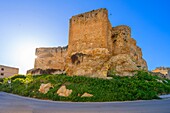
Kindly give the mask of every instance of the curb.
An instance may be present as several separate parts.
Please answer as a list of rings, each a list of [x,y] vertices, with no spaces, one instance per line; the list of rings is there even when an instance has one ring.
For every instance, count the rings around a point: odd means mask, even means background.
[[[170,94],[166,95],[160,95],[159,98],[164,99],[170,98]]]
[[[119,101],[105,102],[75,102],[61,101],[57,101],[47,100],[43,100],[41,99],[28,97],[22,96],[15,94],[4,92],[0,92],[0,93],[9,95],[19,98],[21,98],[29,100],[37,101],[46,102],[59,103],[63,104],[61,103],[72,103],[81,104],[79,103],[84,104],[88,104],[86,103],[90,104],[97,103],[99,104],[104,103],[128,103],[131,102],[129,103],[133,102],[131,103],[136,102],[140,102],[144,101],[142,102],[147,101],[159,101],[159,99],[147,100],[141,100],[127,101]],[[166,95],[160,95],[159,98],[164,99],[169,99],[170,98],[170,94]]]

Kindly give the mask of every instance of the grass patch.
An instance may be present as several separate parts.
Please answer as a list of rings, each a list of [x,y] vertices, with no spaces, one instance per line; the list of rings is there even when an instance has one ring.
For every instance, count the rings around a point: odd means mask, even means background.
[[[63,75],[41,75],[33,76],[29,75],[25,76],[21,75],[17,75],[10,78],[6,78],[2,80],[0,80],[0,91],[3,91],[20,95],[25,96],[42,99],[48,99],[58,101],[63,101],[84,102],[94,102],[115,101],[120,101],[137,100],[141,100],[158,99],[158,95],[162,94],[166,94],[170,93],[170,80],[160,78],[157,76],[153,76],[148,73],[149,72],[139,71],[137,74],[131,77],[127,77],[113,76],[113,78],[108,80],[106,79],[96,78],[92,78],[80,76],[74,76],[74,77]],[[60,87],[62,85],[66,85],[67,88],[73,90],[72,94],[68,97],[64,97],[58,96],[57,91]],[[51,83],[54,87],[50,89],[48,93],[44,94],[40,93],[38,90],[40,86],[43,83]],[[81,95],[86,92],[93,94],[93,97],[81,97],[77,95]],[[7,84],[9,79],[11,80],[11,85]]]

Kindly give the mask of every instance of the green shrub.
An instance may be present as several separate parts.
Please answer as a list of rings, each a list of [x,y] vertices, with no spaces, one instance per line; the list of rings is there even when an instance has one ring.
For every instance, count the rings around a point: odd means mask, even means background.
[[[116,73],[114,69],[110,69],[107,74],[108,77],[112,77],[116,75]]]
[[[11,77],[10,76],[11,80],[15,80],[16,78],[20,78],[25,79],[27,77],[24,75],[15,75]]]
[[[0,83],[4,82],[3,81],[3,78],[0,78]]]
[[[92,78],[80,76],[74,76],[74,77],[63,75],[42,75],[34,76],[30,75],[26,76],[17,76],[10,78],[12,79],[12,83],[11,84],[12,88],[10,88],[8,83],[7,82],[9,78],[5,78],[1,84],[0,87],[0,91],[4,91],[25,96],[34,97],[32,98],[48,99],[60,101],[71,101],[80,102],[78,101],[84,102],[91,101],[96,102],[96,101],[100,102],[105,101],[117,101],[136,100],[140,100],[157,99],[159,94],[166,94],[170,93],[170,80],[164,79],[162,79],[156,76],[153,76],[147,72],[143,71],[138,71],[134,76],[130,77],[122,77],[113,75],[111,79]],[[71,89],[73,90],[72,94],[68,97],[64,97],[58,96],[56,92],[61,87],[59,86],[64,85],[68,88],[66,89]],[[38,91],[42,83],[50,83],[54,86],[51,88],[47,94],[43,94]],[[87,98],[83,98],[80,96],[86,92],[94,95],[92,97]]]

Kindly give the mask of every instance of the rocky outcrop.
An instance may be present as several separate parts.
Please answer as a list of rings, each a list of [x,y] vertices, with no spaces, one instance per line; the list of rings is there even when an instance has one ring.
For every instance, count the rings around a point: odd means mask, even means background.
[[[109,60],[105,65],[106,65],[108,66],[107,73],[109,69],[109,71],[114,71],[116,75],[124,76],[128,76],[129,74],[129,76],[133,75],[135,70],[139,70],[139,67],[138,69],[137,65],[131,58],[128,54],[118,54],[120,55],[112,56]]]
[[[69,38],[68,50],[66,46],[66,48],[37,48],[36,53],[37,57],[35,61],[35,69],[39,68],[44,70],[49,69],[57,69],[61,70],[61,72],[65,71],[69,76],[77,75],[81,76],[100,77],[107,77],[109,71],[114,71],[116,75],[129,76],[133,75],[136,70],[147,70],[147,65],[146,61],[142,57],[142,53],[141,49],[136,45],[136,41],[131,37],[131,31],[130,27],[124,25],[112,27],[108,18],[108,11],[105,9],[99,9],[88,12],[74,16],[70,19]]]
[[[57,94],[60,96],[68,97],[70,94],[71,96],[72,90],[67,89],[65,85],[62,86],[58,89]]]
[[[66,62],[71,62],[65,65],[67,66],[66,71],[68,75],[78,75],[82,76],[84,75],[94,77],[100,77],[98,76],[102,77],[107,75],[107,69],[106,71],[103,67],[103,64],[107,61],[108,61],[110,55],[108,49],[102,48],[97,48],[93,49],[86,49],[88,50],[81,51],[78,53],[74,53],[66,60],[70,60]]]
[[[39,92],[44,93],[42,94],[46,94],[49,90],[52,86],[53,87],[51,83],[46,83],[48,84],[41,84],[40,89],[39,87]]]

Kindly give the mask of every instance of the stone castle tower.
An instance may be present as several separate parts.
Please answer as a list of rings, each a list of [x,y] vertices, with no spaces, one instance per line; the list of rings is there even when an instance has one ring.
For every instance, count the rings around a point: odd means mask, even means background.
[[[108,42],[109,32],[108,28],[112,27],[111,26],[108,19],[108,11],[105,9],[101,9],[97,10],[74,16],[70,19],[69,39],[68,54],[69,54],[73,52],[78,52],[82,50],[94,48],[108,48]]]
[[[126,76],[133,75],[134,71],[142,69],[147,70],[147,66],[146,62],[142,57],[142,53],[140,48],[136,45],[136,41],[131,37],[131,29],[127,26],[122,25],[120,26],[112,27],[108,18],[108,11],[103,8],[101,9],[95,10],[74,16],[70,19],[69,38],[69,42],[68,47],[60,48],[62,47],[56,48],[37,48],[36,51],[37,58],[35,61],[35,66],[33,70],[35,70],[39,68],[44,70],[47,69],[55,69],[59,70],[64,71],[69,75],[73,75],[101,77],[106,77],[110,71],[114,71],[118,75]],[[33,71],[28,71],[31,72]]]

